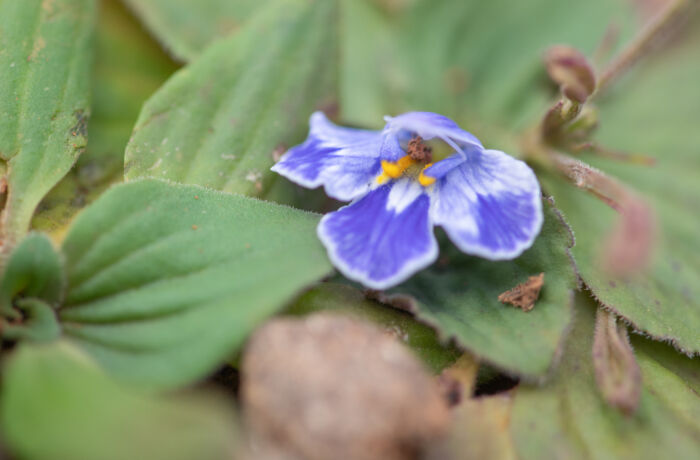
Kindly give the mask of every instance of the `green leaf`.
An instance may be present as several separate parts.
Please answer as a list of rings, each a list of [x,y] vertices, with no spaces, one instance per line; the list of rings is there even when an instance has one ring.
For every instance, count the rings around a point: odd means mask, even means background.
[[[542,378],[551,367],[571,319],[571,290],[575,287],[573,267],[568,252],[572,237],[549,205],[545,202],[545,222],[541,233],[532,248],[515,260],[495,262],[462,254],[450,243],[441,248],[442,260],[390,292],[412,295],[417,301],[415,306],[417,318],[435,325],[443,336],[456,339],[457,344],[506,371],[530,378]],[[528,312],[498,301],[500,294],[542,272],[544,273],[544,284],[533,310]]]
[[[93,83],[93,101],[90,125],[90,140],[85,154],[78,159],[77,176],[83,188],[121,179],[123,174],[124,151],[143,104],[178,68],[129,14],[121,3],[116,1],[108,1],[101,4],[96,41],[96,53]]]
[[[644,383],[639,409],[634,415],[627,417],[605,403],[596,388],[591,353],[594,324],[594,305],[579,295],[575,326],[566,344],[562,361],[553,380],[543,387],[522,385],[517,389],[511,421],[511,430],[520,459],[560,458],[574,459],[606,458],[625,459],[696,458],[700,453],[700,401],[697,390],[700,379],[697,361],[676,355],[672,362],[685,368],[684,375],[676,375],[666,365],[666,360],[658,361],[655,355],[647,352],[647,348],[668,348],[661,344],[654,344],[642,338],[635,343]]]
[[[236,31],[248,18],[268,0],[199,0],[195,2],[188,0],[125,0],[135,14],[139,16],[154,35],[173,56],[182,61],[190,61],[199,55],[211,41]]]
[[[55,314],[55,310],[45,302],[36,298],[22,298],[15,302],[17,309],[22,311],[21,322],[13,322],[0,324],[0,331],[3,340],[15,341],[22,340],[27,340],[39,342],[51,342],[59,338],[61,333],[61,329]]]
[[[403,87],[404,74],[397,70],[397,45],[394,39],[397,25],[372,2],[368,0],[342,0],[341,5],[342,34],[341,39],[340,81],[340,109],[342,119],[349,124],[380,129],[383,127],[383,116],[392,113],[396,113],[395,106],[403,104],[395,101],[401,100],[400,91]]]
[[[315,232],[319,216],[278,205],[241,196],[230,195],[196,186],[176,185],[154,180],[144,180],[114,187],[79,215],[64,242],[68,280],[68,294],[60,315],[66,335],[112,372],[123,379],[150,385],[170,387],[189,383],[213,370],[239,347],[252,329],[267,317],[281,308],[301,289],[330,272],[331,268]]]
[[[236,34],[209,47],[203,55],[173,76],[145,105],[126,150],[126,178],[154,177],[201,185],[229,192],[256,195],[261,195],[269,188],[273,174],[268,170],[274,163],[274,157],[301,140],[308,129],[308,117],[319,104],[331,102],[335,87],[337,10],[336,0],[321,0],[309,1],[279,0],[264,9]]]
[[[409,109],[431,110],[453,117],[489,147],[499,148],[517,156],[520,147],[513,137],[521,130],[529,128],[542,116],[555,93],[554,85],[548,82],[543,63],[544,51],[551,45],[562,43],[574,46],[588,55],[592,54],[610,25],[615,23],[622,37],[627,36],[632,16],[625,2],[561,0],[537,0],[515,3],[509,0],[481,1],[420,0],[400,21],[399,57],[402,67],[405,107]]]
[[[44,234],[30,232],[10,254],[0,282],[0,314],[5,318],[0,318],[0,334],[4,340],[19,340],[52,341],[59,337],[61,331],[54,311],[63,297],[65,283],[62,257],[57,253],[48,237]]]
[[[700,392],[700,366],[696,360],[691,360],[667,346],[639,338],[633,342],[638,353],[638,361],[644,375],[646,388],[671,410],[677,418],[685,424],[692,427],[697,435],[700,430],[700,401],[698,396]],[[696,451],[700,451],[700,442],[696,441]]]
[[[700,184],[697,172],[700,168],[700,158],[697,154],[700,132],[697,128],[700,93],[697,89],[697,78],[700,73],[700,29],[689,27],[689,32],[672,47],[657,55],[627,79],[601,104],[599,141],[611,148],[649,155],[657,159],[654,166],[633,165],[586,155],[583,159],[640,191],[653,207],[660,227],[652,264],[648,271],[626,281],[616,280],[600,268],[600,255],[608,233],[613,227],[617,214],[595,198],[554,178],[548,179],[545,184],[577,234],[577,244],[574,251],[583,278],[594,294],[605,306],[622,316],[637,328],[657,339],[670,341],[678,348],[690,354],[700,352],[700,283],[700,254],[697,250],[700,224]]]
[[[5,249],[13,246],[28,229],[33,212],[41,199],[69,170],[86,144],[90,69],[92,60],[92,37],[95,18],[95,2],[91,0],[59,0],[53,1],[0,1],[0,67],[4,75],[0,82],[0,157],[3,161],[0,167],[7,185],[7,197],[1,218],[3,245]]]
[[[64,279],[62,258],[56,251],[51,242],[45,234],[31,233],[10,253],[0,284],[0,310],[6,312],[12,308],[12,303],[17,296],[41,299],[56,307],[62,298],[65,283]]]
[[[351,286],[335,283],[323,283],[305,293],[288,309],[287,313],[298,315],[304,315],[314,312],[330,310],[337,311],[379,324],[389,333],[394,334],[414,351],[434,372],[438,372],[454,362],[461,353],[453,347],[443,346],[436,332],[431,328],[418,322],[407,312],[395,308],[391,308],[369,299],[359,290]]]
[[[1,415],[3,428],[3,440],[13,453],[22,458],[35,460],[66,459],[86,459],[121,460],[126,458],[173,459],[190,459],[195,458],[218,459],[231,458],[236,442],[236,428],[232,415],[218,399],[192,395],[173,397],[156,397],[118,384],[108,378],[81,352],[65,343],[58,342],[50,345],[21,346],[4,365]]]

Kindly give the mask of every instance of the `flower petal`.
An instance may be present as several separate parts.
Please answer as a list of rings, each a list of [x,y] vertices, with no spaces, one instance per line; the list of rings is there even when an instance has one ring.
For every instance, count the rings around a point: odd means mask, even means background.
[[[455,153],[448,157],[435,163],[424,170],[424,173],[433,178],[440,179],[447,175],[451,170],[465,162],[466,158],[459,153]]]
[[[440,138],[458,151],[463,146],[469,145],[483,148],[479,140],[472,134],[462,129],[452,120],[442,115],[430,112],[408,112],[394,117],[385,117],[388,127],[395,132],[403,130],[413,133],[421,137],[425,140],[429,140],[435,138]]]
[[[411,179],[403,179],[378,187],[357,201],[323,217],[318,228],[318,235],[326,247],[333,263],[344,275],[374,289],[385,289],[401,282],[417,271],[432,263],[437,257],[438,249],[429,217],[430,199],[421,186]]]
[[[402,157],[406,155],[406,153],[401,146],[398,138],[391,130],[385,129],[383,132],[384,137],[381,149],[380,156],[381,160],[385,160],[391,162],[396,162]]]
[[[379,158],[384,140],[383,132],[340,127],[330,122],[322,112],[315,112],[310,119],[310,133],[305,142],[289,150],[271,169],[292,181],[308,188],[313,188],[323,185],[328,196],[341,200],[348,201],[362,195],[368,191],[373,179],[382,171]]]
[[[445,177],[437,182],[433,191],[433,202],[431,214],[434,223],[443,227],[450,238],[462,251],[492,260],[513,259],[531,246],[540,230],[543,219],[540,186],[532,170],[523,162],[497,150],[485,150],[479,153],[470,155],[464,163],[450,171]]]

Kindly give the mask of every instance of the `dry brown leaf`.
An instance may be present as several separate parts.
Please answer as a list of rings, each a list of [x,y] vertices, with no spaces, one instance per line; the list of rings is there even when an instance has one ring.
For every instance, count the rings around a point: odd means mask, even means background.
[[[498,296],[498,300],[503,303],[507,303],[522,309],[523,311],[527,312],[532,310],[538,298],[544,282],[544,273],[534,276],[530,276],[528,280],[503,293]]]

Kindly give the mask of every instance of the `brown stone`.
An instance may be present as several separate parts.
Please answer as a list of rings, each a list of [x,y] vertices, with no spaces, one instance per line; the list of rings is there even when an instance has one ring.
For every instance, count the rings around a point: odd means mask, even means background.
[[[278,458],[327,459],[332,458],[373,460],[414,459],[432,442],[438,442],[449,428],[450,414],[438,386],[419,361],[393,336],[368,323],[331,313],[319,313],[300,319],[275,319],[260,329],[251,339],[243,356],[241,396],[246,422],[260,454],[270,452],[285,453]]]

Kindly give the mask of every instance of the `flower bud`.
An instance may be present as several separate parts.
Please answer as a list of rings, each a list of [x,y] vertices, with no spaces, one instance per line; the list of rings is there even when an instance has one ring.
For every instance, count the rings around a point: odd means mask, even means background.
[[[633,414],[637,409],[641,395],[642,376],[629,341],[626,326],[622,324],[618,324],[615,315],[599,307],[597,315],[594,339],[592,351],[596,382],[606,402],[627,415]]]
[[[595,75],[593,69],[584,55],[573,47],[566,45],[556,45],[549,48],[545,55],[545,62],[547,71],[551,79],[560,86],[560,90],[566,98],[579,103],[585,102],[595,90],[596,84]]]

